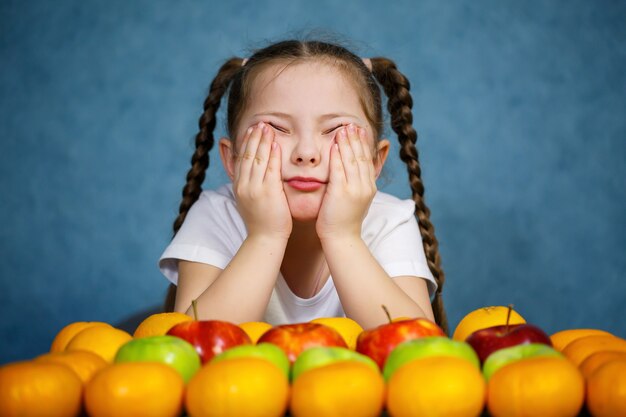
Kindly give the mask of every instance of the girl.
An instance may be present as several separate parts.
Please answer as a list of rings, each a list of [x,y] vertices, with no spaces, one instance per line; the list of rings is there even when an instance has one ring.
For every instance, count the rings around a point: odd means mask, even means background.
[[[276,324],[308,321],[317,317],[348,316],[367,329],[388,321],[380,305],[386,305],[393,316],[433,318],[445,330],[447,326],[441,295],[444,279],[433,229],[425,203],[412,121],[409,81],[385,57],[363,60],[341,46],[323,42],[290,40],[277,43],[255,52],[249,59],[231,58],[220,68],[206,99],[179,214],[174,223],[175,236],[160,258],[160,269],[171,282],[168,308],[190,314],[192,300],[196,299],[201,319],[221,319],[233,322],[260,321]],[[381,138],[383,127],[381,96],[377,80],[387,94],[391,124],[401,144],[400,156],[407,165],[414,200],[401,200],[376,190],[376,180],[388,154],[390,142]],[[220,100],[228,90],[227,127],[230,138],[219,139],[219,153],[224,167],[232,182],[214,191],[202,191]]]

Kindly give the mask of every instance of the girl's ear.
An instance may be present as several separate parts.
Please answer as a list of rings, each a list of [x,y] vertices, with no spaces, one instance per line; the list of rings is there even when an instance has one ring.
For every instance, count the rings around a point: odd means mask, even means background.
[[[374,160],[374,165],[376,172],[376,177],[377,179],[381,172],[386,160],[390,150],[390,144],[389,140],[385,139],[381,139],[377,144],[376,156]]]
[[[224,137],[219,140],[219,151],[222,162],[224,169],[231,181],[234,180],[235,164],[235,160],[234,158],[235,154],[234,147],[234,143],[229,139]]]

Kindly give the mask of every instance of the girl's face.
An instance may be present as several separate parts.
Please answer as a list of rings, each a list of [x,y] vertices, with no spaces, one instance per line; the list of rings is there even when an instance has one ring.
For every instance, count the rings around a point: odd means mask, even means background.
[[[235,144],[225,138],[220,143],[220,151],[226,170],[232,180],[234,176],[234,157],[233,146],[239,149],[243,135],[248,128],[260,122],[268,123],[274,131],[275,140],[280,146],[282,155],[281,168],[284,189],[292,216],[297,221],[311,221],[316,219],[325,193],[329,177],[329,166],[330,150],[339,127],[352,123],[366,130],[369,146],[374,150],[373,132],[359,101],[358,91],[339,69],[326,63],[310,62],[303,63],[270,65],[257,76],[252,86],[249,103],[241,117],[237,128]],[[383,140],[377,143],[377,149],[376,168],[379,173],[389,148],[389,141]],[[318,187],[308,187],[297,179],[315,179],[322,184]]]

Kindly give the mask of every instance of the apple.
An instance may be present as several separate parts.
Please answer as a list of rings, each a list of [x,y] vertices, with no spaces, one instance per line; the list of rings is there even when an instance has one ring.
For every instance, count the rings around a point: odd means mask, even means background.
[[[478,356],[470,345],[464,342],[457,341],[441,336],[429,336],[400,343],[389,355],[384,365],[383,372],[384,379],[388,381],[392,374],[398,369],[410,361],[422,358],[436,356],[452,356],[467,360],[480,370],[480,364]]]
[[[194,320],[180,323],[172,327],[167,333],[167,335],[175,336],[187,341],[193,345],[200,356],[202,363],[205,364],[215,356],[230,348],[241,345],[251,344],[251,340],[245,331],[235,324],[230,322],[217,320]]]
[[[510,363],[527,358],[539,356],[544,356],[565,357],[555,349],[542,343],[531,343],[529,344],[517,345],[501,349],[490,355],[485,361],[483,365],[483,375],[487,381],[488,381],[497,370]]]
[[[393,349],[401,343],[409,340],[416,339],[428,336],[445,336],[444,331],[434,322],[425,318],[418,318],[392,321],[390,317],[389,322],[372,329],[364,330],[358,337],[357,342],[356,351],[373,359],[378,365],[382,372],[385,361]]]
[[[170,366],[179,372],[186,384],[191,378],[201,367],[201,360],[195,348],[190,343],[177,337],[165,335],[151,336],[131,340],[123,345],[119,348],[114,359],[114,363],[127,362],[160,362]]]
[[[366,356],[347,348],[332,346],[323,346],[310,348],[300,354],[293,365],[291,373],[291,379],[294,380],[301,374],[306,371],[322,366],[337,362],[350,360],[365,363],[378,373],[379,371],[377,364],[370,358]]]
[[[293,364],[298,356],[307,349],[318,346],[335,346],[347,348],[346,343],[341,335],[331,327],[317,323],[306,322],[302,323],[277,325],[267,331],[258,339],[257,343],[271,343],[276,345],[282,349],[286,354],[291,364]]]
[[[548,335],[538,327],[531,324],[527,324],[499,325],[478,330],[470,334],[466,340],[475,350],[481,362],[484,363],[488,356],[497,350],[516,345],[534,343],[542,343],[551,347],[552,343]]]
[[[456,327],[452,336],[453,340],[465,341],[470,334],[477,330],[503,324],[522,324],[527,322],[518,312],[513,309],[513,303],[506,306],[487,306],[476,309],[470,312],[463,317]]]
[[[286,377],[289,377],[290,369],[290,364],[286,354],[280,347],[270,343],[261,343],[254,345],[242,345],[231,348],[214,357],[211,361],[211,363],[234,358],[247,357],[254,357],[268,360],[274,364],[284,372]]]

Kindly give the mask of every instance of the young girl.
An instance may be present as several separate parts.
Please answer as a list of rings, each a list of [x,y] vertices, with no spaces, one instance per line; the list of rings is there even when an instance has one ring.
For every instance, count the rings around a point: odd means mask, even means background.
[[[190,314],[192,300],[196,299],[201,319],[219,319],[233,322],[262,321],[277,324],[308,321],[316,317],[349,316],[367,329],[388,321],[381,305],[385,305],[394,317],[427,317],[447,327],[441,296],[444,277],[440,264],[437,242],[424,199],[412,118],[408,80],[399,72],[393,62],[384,58],[362,59],[340,46],[319,41],[287,41],[276,43],[256,52],[249,59],[231,58],[219,70],[206,99],[179,214],[174,224],[175,236],[160,258],[160,269],[171,282],[168,308]],[[376,190],[376,180],[388,154],[390,142],[381,138],[383,127],[381,96],[377,80],[387,94],[391,124],[401,144],[400,158],[407,164],[413,200],[401,200]],[[214,191],[202,191],[220,100],[228,90],[227,127],[230,138],[219,139],[219,154],[231,182]]]

